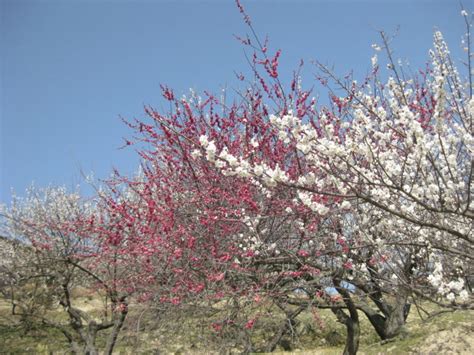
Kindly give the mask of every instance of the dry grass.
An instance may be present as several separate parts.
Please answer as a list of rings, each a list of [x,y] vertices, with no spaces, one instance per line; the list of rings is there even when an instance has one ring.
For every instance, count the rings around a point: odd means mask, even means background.
[[[212,354],[224,349],[233,352],[220,343],[220,335],[215,333],[209,325],[214,316],[205,309],[180,313],[176,311],[159,312],[148,309],[141,305],[132,305],[130,314],[122,333],[116,350],[116,354],[156,354],[158,350],[163,354]],[[461,311],[443,314],[428,320],[422,320],[414,308],[410,314],[404,334],[393,341],[383,343],[378,339],[369,322],[361,314],[361,338],[360,353],[369,355],[382,354],[474,354],[474,311]],[[11,308],[7,302],[0,300],[0,342],[2,346],[2,353],[15,354],[25,353],[46,354],[68,354],[67,344],[62,334],[52,328],[36,327],[26,332],[19,325],[18,320],[11,316]],[[287,337],[293,349],[285,352],[281,347],[273,354],[321,354],[325,355],[340,354],[344,346],[345,330],[343,326],[335,321],[335,317],[328,311],[319,311],[320,322],[316,322],[310,312],[302,312],[293,337]],[[257,343],[262,342],[270,330],[276,328],[282,315],[275,313],[272,317],[270,312],[267,317],[260,318],[255,325],[253,340]],[[100,317],[101,301],[92,297],[84,290],[79,290],[75,295],[78,307],[96,317]]]

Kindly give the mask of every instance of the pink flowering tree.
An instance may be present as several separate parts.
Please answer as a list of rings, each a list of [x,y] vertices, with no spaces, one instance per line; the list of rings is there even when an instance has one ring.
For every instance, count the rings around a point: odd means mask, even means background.
[[[195,97],[185,100],[176,98],[169,88],[163,88],[163,96],[172,103],[173,111],[164,115],[150,108],[145,109],[152,123],[137,121],[129,124],[136,132],[134,143],[143,144],[146,148],[139,151],[144,163],[140,179],[131,180],[118,176],[109,184],[118,186],[125,185],[137,198],[125,198],[126,208],[113,208],[121,211],[121,220],[132,221],[129,228],[146,228],[141,237],[152,255],[168,248],[173,267],[173,285],[169,290],[170,294],[162,294],[157,300],[164,302],[185,303],[187,299],[225,299],[240,309],[240,299],[261,299],[269,295],[273,298],[295,290],[295,280],[305,274],[317,274],[321,271],[303,262],[312,245],[303,227],[317,222],[307,208],[296,201],[291,202],[296,196],[285,189],[264,190],[236,174],[222,173],[215,161],[226,162],[214,154],[218,148],[214,141],[204,140],[210,135],[222,147],[225,141],[231,146],[262,156],[266,154],[285,155],[289,152],[284,150],[257,151],[255,141],[240,147],[242,124],[251,119],[269,142],[275,138],[275,131],[268,125],[260,127],[262,101],[249,93],[248,98],[254,105],[254,114],[236,104],[228,108],[211,96],[206,100]],[[254,318],[237,320],[239,315],[232,310],[216,327],[224,325],[236,328],[238,322],[245,340],[254,323]],[[236,153],[232,148],[226,153],[229,160]],[[149,241],[157,239],[157,244],[153,247]],[[232,139],[240,140],[232,144]]]
[[[337,286],[343,292],[343,274],[351,270],[352,262],[348,253],[350,244],[359,243],[356,236],[343,235],[341,220],[352,206],[340,203],[341,198],[337,193],[322,195],[310,202],[305,195],[285,183],[308,173],[306,165],[299,153],[295,143],[287,140],[275,126],[276,116],[270,115],[266,101],[272,94],[261,77],[264,89],[257,85],[242,94],[242,102],[228,105],[209,94],[205,99],[193,95],[189,98],[177,99],[170,88],[163,87],[163,97],[170,102],[172,110],[164,115],[149,107],[145,109],[152,122],[136,121],[128,123],[136,134],[134,139],[128,142],[137,144],[143,163],[141,179],[135,180],[117,176],[110,186],[126,186],[136,197],[132,199],[125,197],[118,208],[114,198],[110,204],[134,235],[139,235],[150,255],[168,249],[173,263],[182,265],[173,270],[175,285],[169,289],[173,294],[157,297],[162,302],[173,301],[176,305],[205,293],[214,297],[236,300],[270,298],[293,320],[303,308],[295,312],[287,308],[295,291],[304,292],[313,299],[316,294],[326,296],[325,288]],[[353,321],[340,309],[347,308],[356,309],[347,292],[345,307],[331,302],[329,296],[318,300],[318,307],[332,308],[341,320],[358,329],[357,312],[352,312]],[[272,351],[287,329],[283,326],[264,348]],[[303,105],[308,96],[294,84],[291,95]],[[249,343],[248,333],[254,319],[240,322],[244,329],[242,337]],[[234,314],[219,324],[235,326],[237,313],[230,311]],[[233,302],[240,313],[244,313],[239,302]],[[130,244],[123,241],[126,255],[130,249]],[[155,252],[149,240],[157,240]],[[250,172],[251,164],[258,166]],[[252,344],[247,344],[247,349],[252,350]],[[142,254],[139,250],[134,260]],[[254,56],[255,66],[259,60]],[[247,156],[252,162],[244,161]]]

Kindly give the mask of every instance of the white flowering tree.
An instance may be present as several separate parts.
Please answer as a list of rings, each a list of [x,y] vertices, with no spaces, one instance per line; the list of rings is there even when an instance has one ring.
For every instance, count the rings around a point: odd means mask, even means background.
[[[375,75],[373,88],[368,84],[358,87],[354,85],[349,86],[337,79],[323,65],[319,68],[347,92],[347,97],[337,99],[339,115],[323,111],[319,121],[322,129],[317,133],[311,126],[297,122],[290,130],[313,168],[327,173],[330,179],[316,181],[309,186],[313,194],[335,188],[348,199],[364,206],[363,218],[371,217],[377,219],[376,230],[383,245],[384,240],[399,246],[410,245],[420,250],[411,257],[423,258],[427,264],[433,265],[433,274],[428,276],[428,281],[450,302],[459,296],[459,301],[466,302],[468,297],[462,270],[468,271],[472,253],[472,229],[474,213],[472,201],[473,137],[472,123],[474,112],[470,81],[462,81],[449,56],[449,52],[440,32],[436,32],[434,38],[434,50],[430,52],[432,63],[422,78],[403,79],[393,62],[388,63],[393,74],[383,86]],[[306,183],[300,184],[296,182],[296,188],[309,187]],[[373,71],[378,70],[376,63]],[[395,240],[385,237],[394,236]]]
[[[270,124],[278,130],[280,139],[274,144],[290,145],[294,143],[305,168],[304,173],[294,178],[284,161],[271,165],[246,158],[229,156],[225,147],[217,156],[228,163],[222,168],[225,174],[237,174],[255,179],[268,189],[280,184],[299,190],[299,199],[316,213],[323,216],[329,212],[329,208],[319,202],[323,196],[333,195],[338,196],[337,206],[342,209],[356,204],[364,207],[363,215],[374,216],[381,220],[376,227],[382,235],[387,232],[400,234],[399,243],[414,243],[429,251],[429,258],[436,266],[436,276],[428,279],[436,283],[439,293],[452,299],[456,294],[465,302],[467,294],[459,287],[452,289],[441,281],[442,267],[437,261],[440,254],[468,261],[472,255],[472,223],[474,216],[472,197],[472,174],[474,143],[472,123],[474,112],[474,102],[469,92],[470,82],[461,81],[440,33],[435,32],[435,49],[431,52],[432,64],[420,79],[403,79],[392,62],[389,67],[393,74],[384,85],[375,74],[373,88],[367,80],[362,86],[354,82],[346,83],[338,79],[324,66],[320,66],[321,71],[347,92],[347,97],[332,97],[334,108],[322,110],[308,119],[297,113],[288,112],[268,117]],[[204,136],[200,143],[212,155],[208,159],[216,155],[214,142],[207,142]],[[402,230],[408,228],[413,231],[407,236],[403,236]],[[224,162],[216,161],[216,166],[224,166]],[[375,62],[374,74],[379,70]],[[259,141],[256,135],[251,141]]]
[[[99,354],[96,342],[98,333],[107,329],[105,353],[111,354],[118,336],[128,312],[127,294],[117,289],[115,280],[120,277],[104,263],[104,251],[102,237],[97,228],[98,211],[95,203],[81,199],[77,193],[70,193],[64,188],[51,187],[43,189],[30,188],[25,198],[14,198],[10,207],[4,207],[1,212],[5,222],[4,229],[9,245],[13,247],[13,254],[1,270],[7,282],[4,295],[11,303],[13,315],[18,317],[26,328],[37,325],[46,326],[59,330],[67,339],[74,353]],[[80,288],[105,303],[100,317],[83,310],[74,294]],[[58,312],[66,315],[67,321],[61,321]]]

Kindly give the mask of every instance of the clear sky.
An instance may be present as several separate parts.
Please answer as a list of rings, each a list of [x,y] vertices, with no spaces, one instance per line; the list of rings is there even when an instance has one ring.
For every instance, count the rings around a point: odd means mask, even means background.
[[[1,65],[0,112],[0,203],[9,201],[12,187],[20,196],[33,181],[40,186],[51,184],[73,186],[81,181],[81,170],[88,174],[93,171],[97,178],[107,177],[113,167],[126,172],[135,171],[139,163],[133,149],[118,149],[131,132],[120,122],[119,115],[129,118],[143,117],[143,105],[148,104],[160,109],[164,103],[160,95],[159,83],[167,84],[179,94],[186,94],[188,89],[217,91],[225,87],[233,88],[239,86],[233,72],[249,72],[242,47],[232,36],[248,33],[233,0],[127,0],[0,0],[1,31],[0,54]],[[272,47],[283,49],[281,64],[283,78],[288,77],[302,57],[308,64],[312,58],[335,66],[337,72],[344,73],[352,69],[361,77],[370,69],[371,44],[378,41],[378,29],[393,33],[399,24],[400,30],[393,43],[396,58],[407,58],[415,69],[426,62],[434,28],[442,31],[456,60],[461,58],[460,39],[464,32],[459,2],[455,0],[313,0],[259,1],[241,0],[253,20],[256,31],[262,36],[269,35]],[[311,69],[308,65],[305,83],[311,84]],[[464,6],[473,11],[473,1],[465,0]]]

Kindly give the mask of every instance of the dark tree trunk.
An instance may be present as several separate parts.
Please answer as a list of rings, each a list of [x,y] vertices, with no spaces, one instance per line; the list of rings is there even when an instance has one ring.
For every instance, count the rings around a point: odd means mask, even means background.
[[[384,315],[379,314],[367,305],[363,305],[359,307],[367,317],[381,339],[384,340],[393,338],[399,335],[406,323],[406,320],[410,309],[410,305],[407,301],[407,296],[401,296],[397,298],[395,305],[390,305],[380,299],[378,300],[378,304],[383,304],[383,307],[379,307],[379,309],[383,310]]]
[[[63,306],[69,317],[69,324],[74,331],[80,336],[80,345],[84,351],[80,352],[87,355],[98,355],[99,352],[96,346],[97,332],[112,328],[110,335],[108,337],[105,349],[104,354],[111,355],[115,346],[118,337],[128,313],[128,306],[125,296],[118,299],[114,296],[114,304],[120,308],[113,314],[113,320],[99,323],[95,322],[88,314],[72,306],[68,283],[63,284],[64,298],[60,303]],[[68,339],[72,348],[73,352],[77,352],[78,344],[74,341],[72,336],[67,332],[63,332]]]
[[[360,330],[359,321],[351,318],[348,318],[346,322],[347,334],[346,343],[343,355],[354,355],[357,353],[359,345],[360,334]]]
[[[333,308],[332,311],[337,317],[339,322],[340,322],[346,326],[346,342],[343,354],[346,355],[355,355],[358,351],[360,335],[360,328],[358,316],[352,317],[346,314],[342,309],[338,308]]]
[[[360,328],[358,312],[356,306],[352,300],[350,295],[348,291],[340,285],[341,281],[339,277],[334,277],[333,280],[336,290],[340,293],[347,308],[349,312],[349,316],[340,308],[335,307],[331,309],[333,313],[337,316],[339,322],[340,322],[346,326],[346,333],[347,331],[345,348],[343,354],[346,355],[355,355],[358,351],[360,336]]]
[[[410,305],[406,303],[406,298],[402,301],[400,300],[393,308],[391,312],[386,319],[385,323],[385,331],[386,339],[390,339],[400,334],[400,333],[405,325],[408,314],[407,309]]]
[[[124,303],[124,300],[122,303],[122,309],[115,319],[111,334],[109,335],[104,353],[104,354],[111,355],[115,346],[118,336],[122,328],[128,313],[128,305]]]
[[[367,265],[371,278],[369,283],[363,280],[356,281],[355,283],[358,288],[365,292],[378,309],[377,311],[367,304],[358,305],[358,308],[363,311],[382,340],[390,339],[396,337],[404,328],[410,308],[408,301],[409,292],[401,284],[394,294],[395,300],[388,300],[384,298],[384,291],[380,284],[380,277],[378,267],[371,265],[367,260]],[[409,284],[413,274],[413,269],[415,265],[412,260],[411,254],[408,254],[405,261],[402,275],[398,276],[403,278],[405,283]]]

